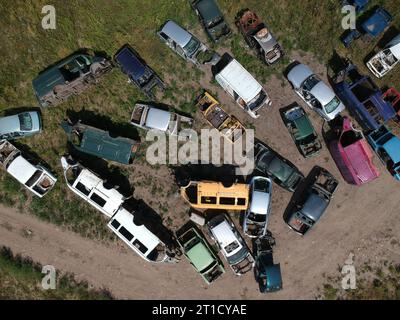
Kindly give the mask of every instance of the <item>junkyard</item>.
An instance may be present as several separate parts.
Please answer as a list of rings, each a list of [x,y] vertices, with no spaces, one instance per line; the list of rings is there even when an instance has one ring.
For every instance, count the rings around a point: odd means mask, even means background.
[[[398,222],[400,163],[398,71],[393,60],[398,50],[397,38],[398,10],[388,1],[370,1],[369,7],[358,8],[359,27],[346,35],[341,27],[341,1],[327,1],[319,9],[335,14],[330,19],[332,50],[318,54],[315,46],[308,48],[301,42],[296,43],[296,19],[286,32],[278,16],[270,17],[258,1],[176,1],[184,10],[180,12],[168,1],[152,4],[137,0],[131,6],[155,14],[152,23],[122,19],[120,29],[110,31],[117,39],[112,39],[102,33],[114,16],[123,17],[126,3],[113,4],[115,13],[102,12],[94,32],[84,16],[76,17],[76,40],[54,41],[54,48],[38,49],[37,39],[24,44],[15,39],[6,40],[6,57],[14,61],[27,50],[28,71],[6,79],[11,70],[0,62],[4,84],[0,86],[0,109],[5,111],[0,122],[15,121],[10,115],[38,117],[29,130],[6,129],[0,143],[0,244],[43,265],[53,265],[62,272],[72,272],[77,279],[87,281],[95,288],[107,288],[116,298],[129,299],[320,299],[346,297],[346,290],[342,285],[342,266],[353,264],[359,278],[378,277],[367,270],[400,263],[400,226]],[[232,147],[246,130],[255,130],[254,152],[255,170],[246,176],[239,175],[234,165],[182,164],[172,160],[164,164],[149,164],[145,154],[151,144],[146,139],[147,132],[154,131],[176,138],[187,131],[192,133],[215,128],[222,140]],[[51,33],[70,32],[68,5],[55,1],[61,30],[40,30],[40,20],[32,25],[33,13],[22,13],[24,6],[16,4],[15,11],[4,9],[9,22],[20,14],[23,22],[18,31],[28,27],[33,36],[51,42]],[[386,55],[379,61],[387,70],[378,72],[368,61],[381,50]],[[296,10],[296,5],[284,0],[280,4],[265,1],[277,11]],[[368,25],[382,18],[381,30],[367,39]],[[90,1],[83,5],[85,14],[101,5]],[[305,4],[312,12],[318,6],[307,0]],[[322,29],[309,39],[318,43]],[[41,2],[31,8],[40,16]],[[102,40],[92,41],[98,31]]]

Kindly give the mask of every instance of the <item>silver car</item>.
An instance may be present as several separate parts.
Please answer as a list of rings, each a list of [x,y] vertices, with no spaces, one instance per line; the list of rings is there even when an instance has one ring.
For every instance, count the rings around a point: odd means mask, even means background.
[[[193,62],[194,64],[198,64],[197,55],[201,52],[207,51],[207,49],[204,44],[200,42],[197,38],[180,26],[173,21],[169,20],[171,21],[166,22],[160,31],[157,33],[162,40],[174,51],[179,55],[186,60]]]
[[[287,76],[295,91],[307,104],[312,109],[318,113],[321,117],[328,121],[333,120],[340,112],[344,110],[345,106],[335,94],[331,88],[326,84],[306,66],[302,64],[298,64],[291,69]]]
[[[244,233],[248,236],[252,238],[262,237],[266,234],[268,221],[271,209],[272,183],[271,179],[265,177],[257,176],[258,177],[253,177],[250,183],[250,192],[249,207],[246,212],[243,222],[243,227]]]
[[[0,140],[11,140],[27,136],[33,135],[40,132],[42,128],[41,117],[39,113],[40,112],[32,111],[30,112],[25,112],[13,115],[0,118]]]

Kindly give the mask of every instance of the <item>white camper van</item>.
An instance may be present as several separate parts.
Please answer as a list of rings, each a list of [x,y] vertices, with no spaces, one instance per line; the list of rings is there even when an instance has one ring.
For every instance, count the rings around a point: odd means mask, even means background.
[[[259,117],[258,111],[263,107],[267,105],[271,105],[271,101],[266,92],[263,88],[245,68],[236,60],[227,53],[225,53],[218,62],[212,68],[215,79],[221,86],[221,87],[231,95],[239,106],[245,110],[251,117],[255,118]]]

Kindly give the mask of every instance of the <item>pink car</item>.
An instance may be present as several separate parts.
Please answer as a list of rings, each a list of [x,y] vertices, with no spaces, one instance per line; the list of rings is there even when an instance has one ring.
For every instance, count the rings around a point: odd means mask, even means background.
[[[372,152],[366,140],[362,134],[354,129],[350,120],[344,116],[342,125],[337,136],[339,138],[330,142],[329,148],[333,158],[341,173],[345,181],[351,184],[358,186],[376,179],[380,174],[379,172],[372,162]]]

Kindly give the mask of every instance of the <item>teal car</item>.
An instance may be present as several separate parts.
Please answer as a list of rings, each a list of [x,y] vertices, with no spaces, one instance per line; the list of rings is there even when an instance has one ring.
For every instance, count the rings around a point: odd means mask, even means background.
[[[64,101],[72,95],[81,93],[92,84],[97,82],[101,76],[112,69],[112,63],[108,59],[98,56],[93,56],[85,54],[75,54],[66,58],[42,72],[32,81],[32,84],[37,98],[41,107],[55,106]]]
[[[225,270],[222,264],[216,255],[212,250],[207,242],[199,233],[196,229],[192,227],[182,234],[176,238],[183,251],[186,257],[194,268],[201,276],[207,284],[211,284],[213,282],[225,272]]]
[[[111,137],[108,132],[83,124],[79,120],[75,125],[68,121],[62,121],[61,126],[67,135],[68,139],[76,150],[85,153],[112,161],[127,165],[132,163],[140,142],[132,139],[121,137]]]
[[[308,116],[303,108],[297,105],[296,106],[287,110],[283,112],[283,120],[291,135],[299,151],[303,157],[308,158],[318,155],[321,149],[322,149],[322,145],[314,128],[310,121]]]

